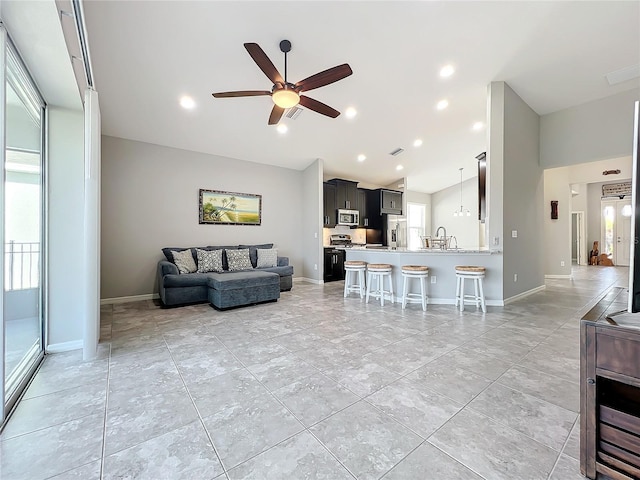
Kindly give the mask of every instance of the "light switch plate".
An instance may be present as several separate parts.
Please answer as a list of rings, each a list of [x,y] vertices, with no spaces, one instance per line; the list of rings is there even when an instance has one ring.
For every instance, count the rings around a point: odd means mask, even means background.
[[[517,230],[512,230],[511,234],[512,236],[512,238],[517,238],[518,234]]]

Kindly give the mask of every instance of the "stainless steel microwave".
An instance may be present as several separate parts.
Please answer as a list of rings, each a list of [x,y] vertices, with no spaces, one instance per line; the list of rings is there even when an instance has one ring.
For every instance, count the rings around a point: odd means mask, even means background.
[[[355,210],[338,209],[338,219],[337,224],[339,225],[354,226],[358,226],[359,222],[359,211]]]

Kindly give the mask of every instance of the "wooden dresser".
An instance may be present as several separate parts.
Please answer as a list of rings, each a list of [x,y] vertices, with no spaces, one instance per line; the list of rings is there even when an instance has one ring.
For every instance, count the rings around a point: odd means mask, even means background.
[[[583,320],[581,324],[581,460],[581,473],[591,479],[595,479],[598,472],[615,479],[640,479],[640,314],[625,314],[612,317],[617,325],[601,320],[596,322]]]

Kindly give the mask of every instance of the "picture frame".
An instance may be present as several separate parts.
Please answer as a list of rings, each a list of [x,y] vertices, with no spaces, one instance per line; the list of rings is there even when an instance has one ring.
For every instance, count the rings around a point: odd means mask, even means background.
[[[262,201],[262,195],[221,191],[217,190],[199,189],[199,224],[234,225],[252,225],[257,226],[261,225]]]

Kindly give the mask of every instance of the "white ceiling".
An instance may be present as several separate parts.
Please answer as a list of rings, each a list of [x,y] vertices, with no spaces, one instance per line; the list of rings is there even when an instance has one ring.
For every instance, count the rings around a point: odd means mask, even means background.
[[[427,2],[373,1],[369,2],[121,1],[84,1],[84,7],[96,87],[100,95],[103,134],[302,170],[317,158],[323,158],[326,174],[384,186],[405,175],[410,189],[430,193],[459,182],[459,167],[465,167],[464,179],[476,176],[476,155],[486,149],[485,131],[471,132],[472,123],[486,120],[486,86],[493,81],[505,81],[539,114],[545,114],[640,86],[638,79],[609,87],[604,77],[606,73],[640,63],[640,2],[507,2]],[[293,82],[347,61],[355,74],[334,84],[309,92],[310,96],[343,112],[352,105],[360,112],[352,121],[342,115],[334,120],[306,110],[295,120],[288,120],[289,132],[283,136],[266,123],[272,106],[270,97],[214,99],[211,92],[252,89],[267,90],[272,85],[243,48],[245,42],[257,42],[283,74],[283,56],[277,44],[286,37],[294,46],[288,57],[288,79]],[[179,98],[186,94],[194,98],[198,107],[189,112],[179,107]],[[439,68],[449,62],[457,66],[454,76],[446,80],[439,78]],[[448,98],[450,107],[441,113],[434,106],[441,98]],[[388,154],[398,146],[406,151],[396,158]],[[411,146],[416,137],[425,141],[421,148]],[[362,164],[355,160],[360,152],[368,157]],[[395,168],[399,162],[406,168],[400,173]]]

